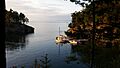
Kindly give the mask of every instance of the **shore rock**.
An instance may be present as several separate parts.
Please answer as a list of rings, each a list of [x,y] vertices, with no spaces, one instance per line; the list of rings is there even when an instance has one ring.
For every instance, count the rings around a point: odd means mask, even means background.
[[[30,26],[23,24],[12,24],[9,26],[5,27],[5,33],[8,34],[17,34],[24,35],[32,33],[34,33],[34,28]]]

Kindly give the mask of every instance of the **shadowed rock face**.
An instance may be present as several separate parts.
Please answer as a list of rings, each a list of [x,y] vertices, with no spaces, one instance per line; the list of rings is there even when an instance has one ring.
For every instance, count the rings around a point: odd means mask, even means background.
[[[18,34],[23,35],[31,33],[34,33],[34,28],[30,26],[23,24],[12,24],[12,25],[5,27],[5,33],[8,34]]]

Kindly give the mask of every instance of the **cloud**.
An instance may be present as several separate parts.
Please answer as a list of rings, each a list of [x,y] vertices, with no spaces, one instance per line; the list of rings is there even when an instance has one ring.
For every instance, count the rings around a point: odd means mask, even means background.
[[[73,3],[64,1],[64,0],[63,1],[59,0],[46,0],[48,1],[42,0],[6,0],[6,7],[8,11],[10,8],[11,8],[16,11],[24,13],[30,20],[35,20],[33,21],[37,20],[36,21],[40,20],[44,20],[44,21],[48,20],[52,20],[56,19],[54,20],[58,19],[57,20],[67,19],[69,18],[70,20],[70,13],[72,13],[77,10],[79,10],[83,9],[79,7],[81,6],[76,5]]]

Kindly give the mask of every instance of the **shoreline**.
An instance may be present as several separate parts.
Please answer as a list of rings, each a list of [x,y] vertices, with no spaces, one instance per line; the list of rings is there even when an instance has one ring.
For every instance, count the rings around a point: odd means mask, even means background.
[[[12,34],[25,35],[32,33],[34,33],[34,28],[31,26],[24,24],[11,24],[10,26],[6,26],[5,29],[5,34],[7,35]]]

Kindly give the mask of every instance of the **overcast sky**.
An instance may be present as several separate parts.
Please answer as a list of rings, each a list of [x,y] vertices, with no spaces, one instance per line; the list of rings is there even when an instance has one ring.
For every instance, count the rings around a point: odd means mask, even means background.
[[[61,0],[6,0],[6,9],[9,10],[11,8],[15,11],[21,12],[25,14],[30,20],[31,21],[39,21],[54,20],[59,20],[57,21],[64,20],[70,20],[71,16],[70,18],[71,13],[74,13],[72,12],[82,10],[82,7],[80,5],[76,5],[68,0],[69,1]]]

